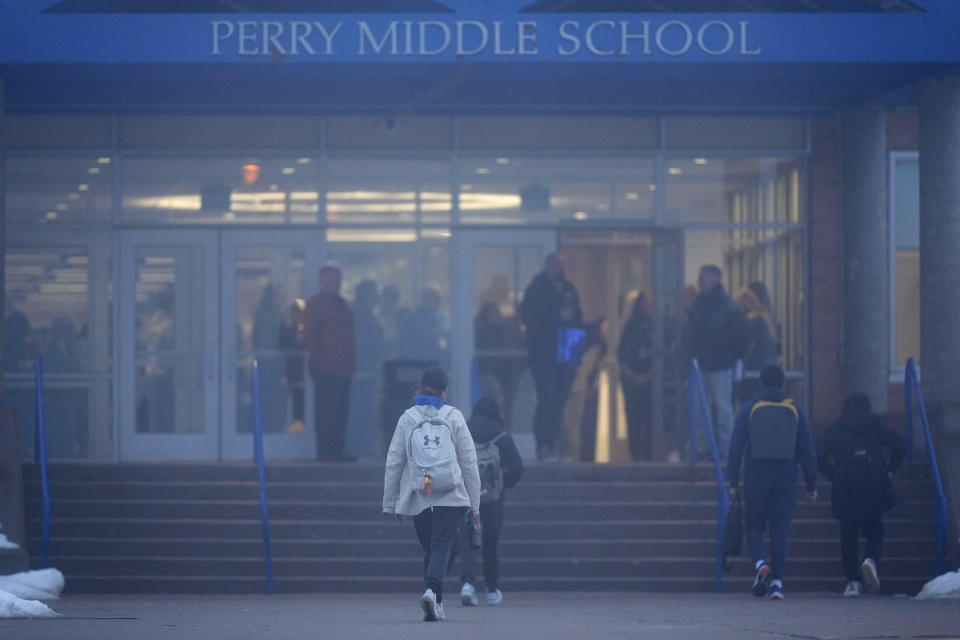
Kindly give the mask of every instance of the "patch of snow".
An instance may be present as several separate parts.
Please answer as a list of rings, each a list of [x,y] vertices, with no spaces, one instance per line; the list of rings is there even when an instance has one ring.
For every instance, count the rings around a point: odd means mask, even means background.
[[[939,576],[925,584],[922,590],[916,597],[918,599],[960,599],[960,570],[953,572],[949,572]]]
[[[43,603],[36,600],[28,600],[20,598],[4,590],[0,589],[0,619],[5,618],[26,618],[55,617],[57,614],[51,609]]]
[[[59,571],[53,568],[24,572],[0,577],[0,591],[5,591],[19,598],[32,599],[41,599],[45,600],[58,599],[65,585],[64,575]]]
[[[11,541],[7,538],[5,534],[0,533],[0,549],[20,549],[19,545]]]

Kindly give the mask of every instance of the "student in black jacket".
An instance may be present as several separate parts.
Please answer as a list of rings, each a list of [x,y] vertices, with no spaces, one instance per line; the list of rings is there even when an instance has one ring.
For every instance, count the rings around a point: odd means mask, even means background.
[[[821,473],[832,482],[831,507],[833,516],[841,523],[841,554],[846,580],[844,596],[859,596],[865,587],[870,592],[878,592],[880,584],[876,565],[881,557],[884,532],[882,513],[896,504],[892,481],[892,477],[904,460],[906,449],[904,441],[900,435],[884,426],[871,412],[870,399],[864,393],[853,393],[846,398],[842,416],[817,442],[818,464]],[[858,530],[867,539],[863,562],[858,562]]]
[[[482,529],[482,545],[483,569],[486,591],[486,601],[490,606],[502,603],[502,594],[499,588],[499,574],[498,541],[504,518],[504,502],[506,490],[516,485],[523,473],[523,463],[512,436],[503,430],[502,419],[498,404],[491,398],[483,397],[474,405],[473,414],[468,421],[468,426],[478,450],[478,455],[483,458],[481,451],[485,444],[493,442],[499,453],[502,482],[497,495],[484,494],[491,485],[481,472],[481,500],[479,512]],[[475,606],[479,603],[474,585],[474,566],[475,552],[464,535],[461,540],[463,555],[461,578],[461,599],[464,606]]]

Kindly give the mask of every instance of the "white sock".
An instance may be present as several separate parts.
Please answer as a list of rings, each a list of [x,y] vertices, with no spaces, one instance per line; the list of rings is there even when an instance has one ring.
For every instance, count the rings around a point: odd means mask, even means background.
[[[756,561],[755,566],[755,570],[759,570],[760,568],[766,564],[764,560],[761,559]]]
[[[782,589],[782,581],[778,579],[772,580],[771,587],[778,587]]]

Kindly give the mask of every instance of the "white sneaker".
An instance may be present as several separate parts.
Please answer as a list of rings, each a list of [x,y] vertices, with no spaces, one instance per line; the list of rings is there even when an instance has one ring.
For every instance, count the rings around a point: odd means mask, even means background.
[[[421,607],[424,613],[423,620],[426,621],[438,621],[442,615],[442,610],[441,605],[437,603],[436,597],[432,589],[427,588],[420,600]]]
[[[862,591],[862,587],[860,581],[847,581],[843,594],[844,597],[856,597],[861,595]]]
[[[486,601],[488,605],[498,605],[502,603],[503,599],[502,592],[498,589],[492,591],[487,591],[486,596]]]
[[[461,601],[463,606],[478,606],[478,600],[474,586],[469,583],[464,583],[460,593]]]
[[[861,570],[863,577],[864,587],[867,592],[872,593],[878,593],[880,589],[880,581],[877,572],[875,561],[871,558],[865,558],[861,565]]]
[[[436,609],[437,620],[441,621],[445,620],[445,615],[443,605],[442,603],[438,603]]]

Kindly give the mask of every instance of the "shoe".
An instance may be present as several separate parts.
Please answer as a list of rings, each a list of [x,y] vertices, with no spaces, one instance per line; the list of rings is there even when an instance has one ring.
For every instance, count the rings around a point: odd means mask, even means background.
[[[843,594],[844,597],[856,597],[861,595],[862,591],[862,584],[858,581],[847,581]]]
[[[463,606],[478,606],[478,600],[474,586],[469,583],[464,583],[460,593],[461,601]]]
[[[769,592],[767,596],[769,600],[783,600],[784,598],[782,591],[782,587],[778,584],[776,584],[771,586]]]
[[[492,591],[487,591],[486,596],[486,601],[488,605],[500,605],[503,600],[502,592],[498,589],[496,589]]]
[[[878,593],[880,589],[880,583],[875,562],[872,558],[865,558],[861,565],[861,570],[863,577],[863,585],[866,591],[870,593]]]
[[[436,597],[432,589],[427,589],[424,593],[420,600],[421,607],[424,613],[423,620],[426,621],[435,621],[439,620],[438,613],[442,613],[442,610],[437,602]]]
[[[756,573],[752,588],[752,592],[755,597],[762,597],[768,593],[769,586],[772,576],[772,571],[769,566],[765,564],[761,564]]]
[[[437,604],[436,612],[437,620],[441,621],[445,620],[445,615],[443,606],[442,602]]]

